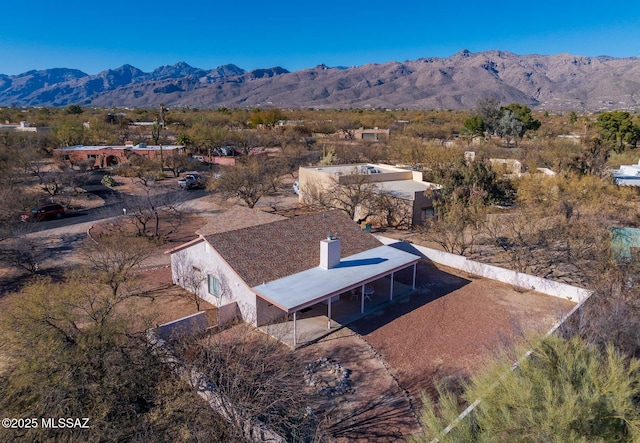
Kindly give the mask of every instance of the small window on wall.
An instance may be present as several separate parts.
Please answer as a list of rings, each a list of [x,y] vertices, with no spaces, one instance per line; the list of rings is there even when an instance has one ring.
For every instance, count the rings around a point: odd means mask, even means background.
[[[208,292],[213,295],[217,297],[220,297],[220,283],[219,279],[212,275],[208,275]]]
[[[435,215],[435,211],[433,207],[428,207],[430,208],[422,208],[421,211],[421,221],[424,221],[434,216]]]

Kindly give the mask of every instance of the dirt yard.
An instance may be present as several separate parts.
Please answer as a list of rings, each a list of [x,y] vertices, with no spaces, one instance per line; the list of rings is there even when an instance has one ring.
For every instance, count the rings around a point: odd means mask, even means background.
[[[416,403],[422,390],[432,390],[434,381],[459,377],[464,378],[473,373],[502,346],[510,344],[525,331],[547,332],[576,304],[565,300],[533,292],[519,292],[509,285],[486,279],[463,275],[455,270],[423,261],[420,265],[420,275],[429,280],[422,290],[351,325],[384,359],[402,387],[410,392]]]
[[[329,431],[336,442],[385,442],[402,441],[406,436],[419,431],[419,426],[410,397],[397,382],[387,367],[387,362],[378,355],[377,351],[351,329],[343,328],[314,344],[294,351],[306,363],[315,361],[323,357],[336,362],[351,371],[350,379],[353,392],[338,396],[327,398],[311,394],[310,401],[315,413],[320,416],[330,413],[332,418],[327,423]]]

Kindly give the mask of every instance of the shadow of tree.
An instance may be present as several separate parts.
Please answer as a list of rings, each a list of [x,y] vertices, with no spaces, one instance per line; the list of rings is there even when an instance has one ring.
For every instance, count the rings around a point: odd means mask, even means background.
[[[349,440],[386,442],[396,441],[406,436],[406,430],[415,427],[416,423],[415,418],[409,409],[406,399],[393,390],[385,390],[377,397],[364,402],[357,403],[347,414],[336,414],[332,411],[328,411],[323,422],[326,433],[333,438],[339,438]]]

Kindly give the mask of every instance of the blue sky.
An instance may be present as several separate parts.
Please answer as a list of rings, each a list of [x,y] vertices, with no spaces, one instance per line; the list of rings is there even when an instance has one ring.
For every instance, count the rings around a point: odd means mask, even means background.
[[[148,72],[162,65],[170,65],[180,61],[208,70],[230,62],[248,70],[280,66],[292,71],[316,66],[321,63],[331,66],[349,66],[432,57],[447,57],[463,49],[474,52],[497,49],[523,54],[555,54],[564,52],[588,56],[606,55],[622,57],[640,56],[640,3],[634,0],[616,1],[591,9],[588,2],[571,0],[530,2],[497,0],[492,2],[431,0],[396,2],[335,0],[309,2],[282,0],[278,2],[217,0],[203,1],[129,0],[89,1],[15,0],[3,4],[0,31],[0,73],[13,75],[28,71],[59,67],[80,69],[90,75],[128,63]]]

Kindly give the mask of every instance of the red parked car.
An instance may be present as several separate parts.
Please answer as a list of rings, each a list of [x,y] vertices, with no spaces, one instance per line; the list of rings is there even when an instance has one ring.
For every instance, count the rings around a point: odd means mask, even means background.
[[[55,203],[45,204],[33,209],[30,214],[22,214],[22,221],[40,221],[50,219],[58,219],[63,217],[65,212],[64,208],[62,205]]]

